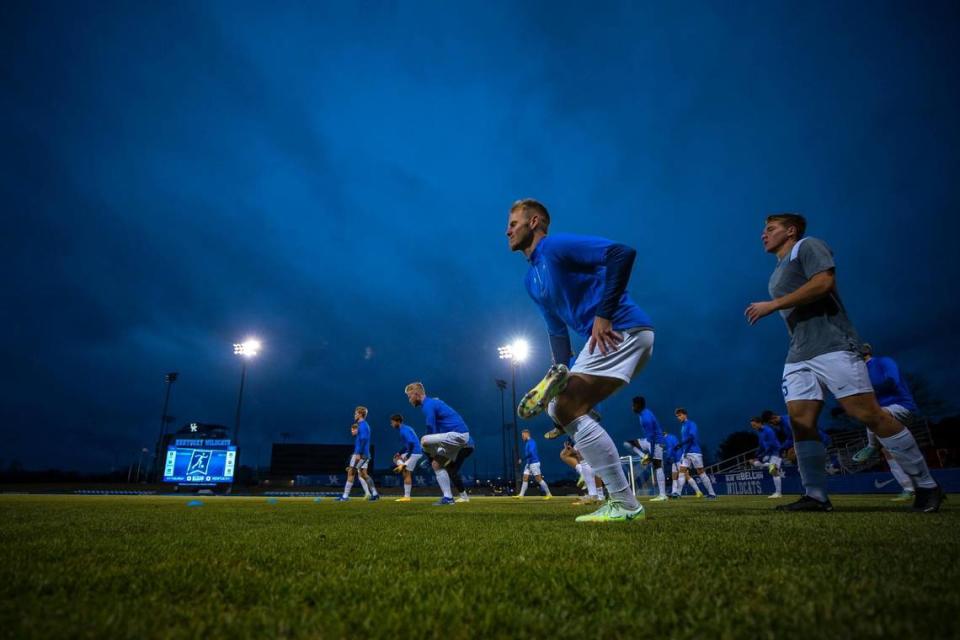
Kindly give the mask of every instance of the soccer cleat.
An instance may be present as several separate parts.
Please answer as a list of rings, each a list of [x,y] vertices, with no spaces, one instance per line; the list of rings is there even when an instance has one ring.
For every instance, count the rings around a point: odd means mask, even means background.
[[[641,457],[640,461],[641,465],[646,465],[650,463],[651,459],[649,455],[645,454]]]
[[[866,461],[872,457],[876,451],[876,448],[868,444],[868,445],[856,452],[852,457],[853,462],[860,464]]]
[[[586,485],[586,483],[582,475],[578,478],[576,485],[579,489],[584,489]]]
[[[572,506],[580,506],[597,504],[603,501],[597,498],[598,497],[586,495],[588,496],[581,496],[576,500],[572,502]]]
[[[718,496],[714,494],[710,494],[706,496],[707,501],[708,500],[717,500],[718,498]]]
[[[905,490],[897,496],[891,499],[891,501],[898,502],[906,502],[914,500],[915,494],[913,491]]]
[[[703,492],[699,491],[697,491],[695,495],[696,498],[704,498],[704,496]]]
[[[543,437],[548,440],[556,439],[565,434],[565,431],[560,427],[558,426],[545,433]]]
[[[368,502],[369,501],[378,501],[380,498],[379,494],[373,494],[367,497]]]
[[[768,468],[768,472],[772,475],[776,472],[777,468],[775,464],[769,464]]]
[[[595,512],[578,516],[575,521],[578,522],[600,522],[604,523],[615,522],[626,522],[643,519],[645,515],[642,505],[638,505],[636,509],[632,510],[625,508],[621,502],[614,500],[609,500]]]
[[[544,496],[543,495],[543,500],[549,500],[553,499],[553,498],[552,494],[549,494],[549,493]]]
[[[434,502],[432,506],[442,506],[451,505],[455,504],[454,498],[442,497],[439,501]]]
[[[349,501],[349,497],[340,496],[336,498],[335,501],[340,502],[345,502]]]
[[[938,484],[935,488],[929,488],[917,487],[915,491],[915,496],[912,510],[916,512],[933,513],[939,511],[942,503],[946,498],[946,495]]]
[[[525,419],[529,419],[543,412],[551,400],[559,395],[566,387],[569,377],[569,369],[564,364],[556,364],[551,366],[544,378],[532,389],[524,395],[517,409],[518,416]]]
[[[405,464],[404,463],[400,463],[393,469],[394,473],[402,473],[405,468]]]
[[[412,498],[404,496],[395,500],[395,502],[412,502]]]
[[[668,499],[666,495],[660,495],[656,497],[655,497],[650,500],[652,502],[663,502],[668,500]]]
[[[774,499],[781,498],[782,496],[782,494],[778,492],[776,492],[768,496],[768,499]]]
[[[830,512],[834,510],[832,504],[828,499],[825,501],[820,501],[809,496],[805,495],[798,500],[792,503],[775,507],[776,511],[788,511],[792,512],[799,511]]]
[[[456,504],[457,503],[465,503],[470,501],[470,497],[464,497],[460,496],[455,499]]]
[[[511,496],[511,498],[516,499],[521,499],[525,496],[518,494]]]

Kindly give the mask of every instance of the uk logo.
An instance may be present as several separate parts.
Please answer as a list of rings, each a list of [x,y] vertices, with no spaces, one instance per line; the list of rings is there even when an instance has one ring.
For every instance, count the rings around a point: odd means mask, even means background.
[[[187,475],[195,475],[206,476],[211,457],[211,452],[202,450],[193,450],[187,470]]]

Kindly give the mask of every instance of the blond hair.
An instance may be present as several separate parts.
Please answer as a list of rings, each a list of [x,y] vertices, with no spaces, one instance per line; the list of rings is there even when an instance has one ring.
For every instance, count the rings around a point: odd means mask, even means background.
[[[528,219],[533,215],[537,215],[539,218],[538,228],[542,229],[545,233],[550,223],[550,215],[545,205],[538,201],[532,198],[526,198],[515,201],[510,208],[511,213],[516,210],[522,210]]]
[[[417,380],[416,382],[412,382],[406,385],[404,392],[408,394],[414,391],[420,392],[425,394],[425,390],[423,384]]]
[[[362,418],[365,418],[368,414],[368,410],[366,407],[362,406],[357,406],[354,412],[360,414]]]

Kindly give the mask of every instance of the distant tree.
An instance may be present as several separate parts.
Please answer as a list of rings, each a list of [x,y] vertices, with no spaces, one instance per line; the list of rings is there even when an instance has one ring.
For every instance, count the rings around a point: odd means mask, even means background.
[[[755,451],[758,445],[758,439],[756,433],[752,431],[738,431],[730,434],[719,445],[717,451],[717,462]]]

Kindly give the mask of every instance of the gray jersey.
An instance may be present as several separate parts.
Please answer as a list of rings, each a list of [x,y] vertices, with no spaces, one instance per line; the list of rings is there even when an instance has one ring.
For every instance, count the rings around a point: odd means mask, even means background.
[[[832,292],[811,303],[780,311],[787,325],[791,340],[786,362],[793,363],[805,361],[826,353],[841,351],[859,352],[860,341],[857,333],[847,315],[836,288]],[[832,252],[825,242],[816,238],[808,237],[800,240],[784,258],[779,261],[769,281],[769,294],[775,299],[793,292],[805,284],[815,275],[835,267]]]

